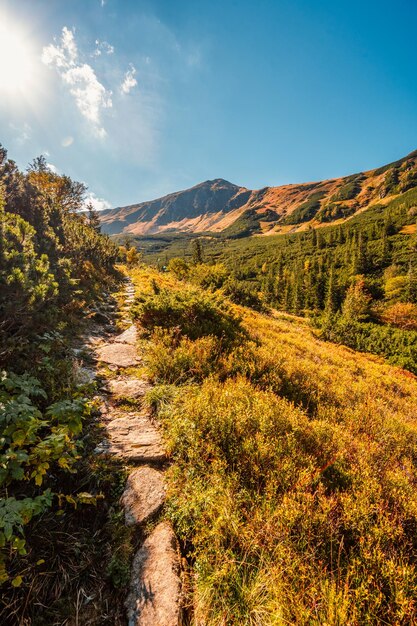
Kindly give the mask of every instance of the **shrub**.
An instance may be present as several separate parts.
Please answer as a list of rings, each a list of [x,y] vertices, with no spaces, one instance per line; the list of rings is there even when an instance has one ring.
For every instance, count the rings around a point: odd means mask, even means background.
[[[189,271],[189,266],[183,258],[175,257],[169,260],[168,267],[168,271],[172,272],[176,277],[177,279],[182,280],[188,277]]]
[[[240,319],[220,297],[210,294],[205,294],[198,290],[188,289],[181,291],[170,291],[163,288],[160,293],[142,296],[138,304],[133,310],[133,317],[137,319],[144,329],[151,332],[158,327],[169,329],[177,329],[179,334],[183,335],[193,340],[210,335],[222,340],[223,346],[230,345],[243,335]]]
[[[192,270],[190,277],[190,280],[204,289],[213,289],[211,290],[219,289],[224,283],[229,273],[225,266],[219,263],[214,265],[202,264],[196,265]]]
[[[38,515],[51,506],[53,495],[49,487],[41,491],[42,487],[52,471],[71,472],[78,457],[75,438],[81,431],[82,419],[88,414],[86,399],[63,400],[41,409],[47,398],[44,390],[37,379],[27,374],[19,376],[3,372],[0,378],[0,420],[2,449],[0,456],[0,491],[4,497],[0,511],[0,548],[4,549],[0,556],[0,583],[7,579],[5,567],[5,549],[15,550],[24,555],[24,526],[28,524],[34,515]],[[26,497],[6,497],[9,490],[13,493],[24,493]]]
[[[417,305],[412,303],[403,303],[399,302],[386,308],[382,313],[381,318],[384,323],[406,330],[417,330]]]
[[[180,384],[186,381],[201,381],[216,369],[217,361],[220,355],[220,345],[218,339],[212,336],[201,337],[193,341],[186,337],[178,336],[175,330],[156,329],[152,334],[151,341],[146,354],[146,361],[151,378],[158,383]]]
[[[241,281],[235,279],[229,278],[224,285],[223,292],[230,300],[236,304],[249,307],[259,311],[266,309],[265,305],[260,297],[259,293],[253,286]]]
[[[415,490],[409,470],[413,448],[417,443],[416,428],[392,421],[381,428],[381,419],[364,438],[361,428],[366,424],[354,422],[345,412],[341,423],[307,418],[305,414],[274,394],[257,390],[244,380],[229,380],[223,384],[208,378],[201,387],[184,388],[159,412],[175,463],[170,471],[171,497],[168,503],[168,512],[181,538],[193,542],[193,564],[196,574],[194,603],[197,619],[210,626],[226,623],[232,625],[249,624],[310,623],[305,619],[314,612],[317,624],[330,623],[373,624],[383,619],[391,623],[413,623],[416,575],[404,525],[416,523],[415,508],[411,498]]]

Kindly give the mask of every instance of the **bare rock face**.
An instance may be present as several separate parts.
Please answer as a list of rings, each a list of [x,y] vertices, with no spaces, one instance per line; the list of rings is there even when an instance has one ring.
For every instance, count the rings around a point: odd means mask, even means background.
[[[126,343],[116,343],[106,344],[97,350],[97,356],[98,360],[113,366],[125,368],[137,365],[139,360],[134,346]]]
[[[160,433],[147,414],[132,412],[130,413],[123,413],[123,417],[117,417],[106,423],[107,434],[109,441],[107,449],[109,454],[113,454],[118,457],[126,461],[137,463],[162,463],[166,458],[163,442]]]
[[[119,335],[115,337],[114,341],[118,343],[123,343],[131,345],[135,345],[137,340],[137,329],[136,327],[133,323],[129,328]]]
[[[180,573],[180,564],[177,541],[171,525],[165,521],[157,525],[134,557],[129,595],[126,602],[129,626],[178,626],[180,617],[180,594],[181,590]]]
[[[147,380],[136,378],[118,378],[109,380],[108,386],[110,393],[116,398],[131,398],[136,399],[144,396],[151,386]]]
[[[125,512],[125,521],[127,526],[131,526],[140,524],[146,521],[160,509],[164,502],[165,498],[165,483],[162,473],[150,467],[144,466],[136,469],[131,472],[126,483],[126,487],[121,499],[121,502]]]

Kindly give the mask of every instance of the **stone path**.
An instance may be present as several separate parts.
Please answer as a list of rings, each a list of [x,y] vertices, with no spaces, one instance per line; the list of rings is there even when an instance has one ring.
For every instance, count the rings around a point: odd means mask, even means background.
[[[166,461],[166,452],[161,435],[148,410],[142,406],[141,400],[152,385],[147,380],[124,370],[141,365],[141,359],[137,352],[137,329],[130,321],[129,310],[134,300],[134,286],[129,280],[125,290],[125,301],[122,311],[122,322],[131,324],[126,330],[108,341],[95,339],[90,345],[94,350],[100,371],[110,370],[114,376],[109,379],[105,389],[106,397],[103,402],[102,421],[106,430],[106,438],[95,451],[116,456],[128,466],[130,471],[121,501],[125,515],[125,522],[128,526],[141,527],[147,522],[155,518],[163,506],[166,491],[163,470],[163,466]],[[128,626],[180,626],[180,601],[181,593],[180,560],[178,543],[170,523],[163,520],[152,530],[138,550],[133,560],[129,595],[126,601]],[[130,402],[127,409],[122,406],[124,401]]]

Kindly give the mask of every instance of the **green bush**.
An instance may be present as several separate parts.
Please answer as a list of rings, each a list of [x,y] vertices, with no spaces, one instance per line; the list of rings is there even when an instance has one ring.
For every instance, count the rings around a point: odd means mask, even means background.
[[[246,282],[237,280],[230,277],[225,283],[223,288],[223,292],[233,303],[249,307],[259,311],[265,310],[265,306],[258,293],[254,287]]]
[[[417,375],[417,331],[405,330],[370,322],[366,323],[350,319],[346,319],[342,316],[322,317],[318,322],[323,338],[336,343],[342,343],[356,350],[363,352],[368,352],[383,356],[392,364],[407,369]]]
[[[198,290],[189,289],[182,291],[171,291],[163,288],[159,293],[142,296],[139,302],[133,309],[133,315],[146,331],[152,332],[155,328],[176,329],[178,333],[193,340],[206,336],[214,336],[222,341],[223,346],[228,346],[244,335],[240,319],[220,297],[212,294],[205,294]]]
[[[58,401],[48,406],[46,394],[37,379],[27,374],[19,375],[3,372],[0,378],[0,492],[3,497],[0,514],[0,582],[7,580],[6,563],[7,552],[17,550],[20,554],[24,554],[24,526],[28,524],[34,515],[38,515],[51,506],[53,495],[50,487],[42,489],[53,471],[71,472],[78,457],[76,437],[80,433],[83,419],[88,413],[88,405],[84,398]],[[24,494],[19,497],[8,497],[8,492]]]
[[[204,289],[211,289],[213,290],[221,288],[229,274],[227,268],[222,264],[218,263],[213,265],[201,264],[194,266],[189,277],[192,282],[200,286]]]

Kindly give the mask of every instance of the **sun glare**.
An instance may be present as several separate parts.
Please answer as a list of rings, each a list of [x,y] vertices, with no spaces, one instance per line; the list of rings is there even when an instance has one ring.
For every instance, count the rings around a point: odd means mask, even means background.
[[[0,15],[0,93],[12,95],[17,94],[23,95],[31,86],[34,81],[35,75],[35,70],[34,55],[26,35],[11,23],[6,21]]]

